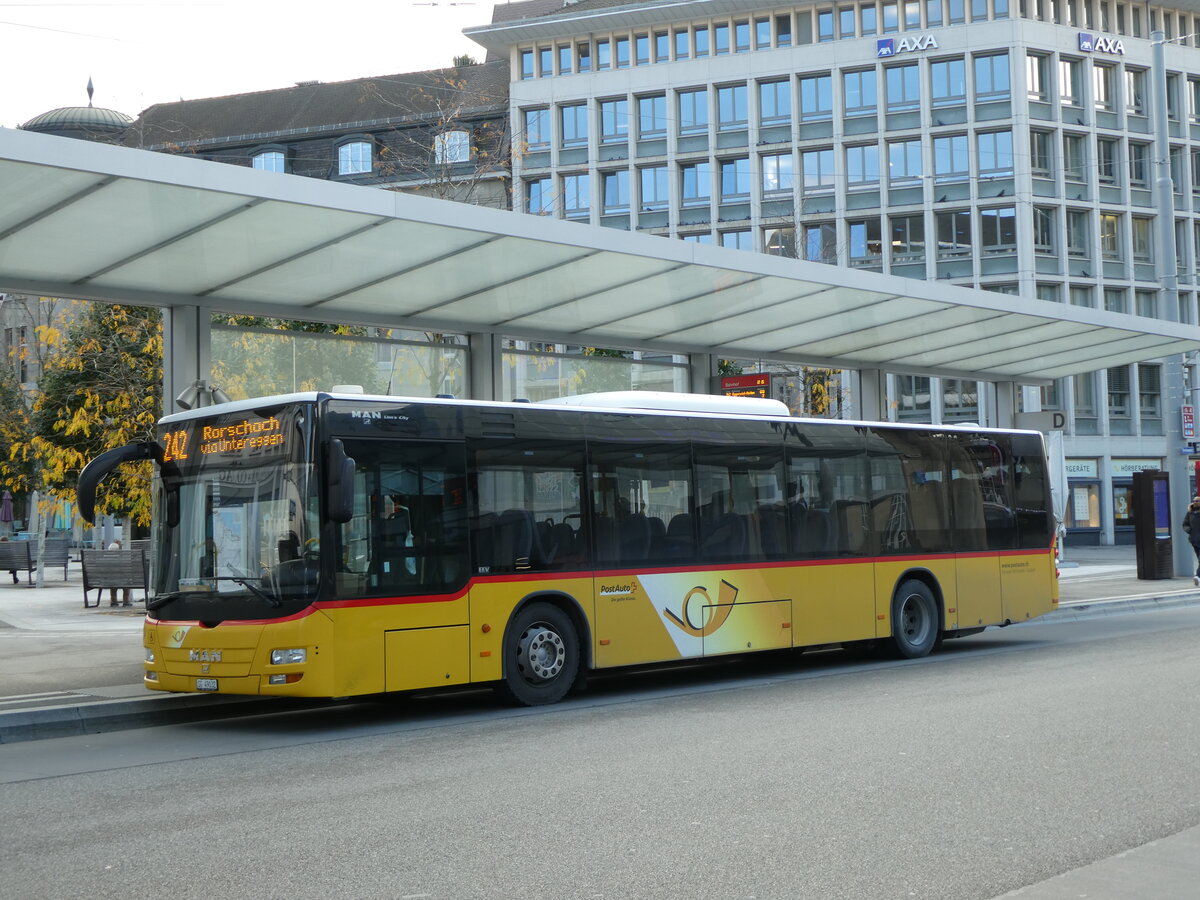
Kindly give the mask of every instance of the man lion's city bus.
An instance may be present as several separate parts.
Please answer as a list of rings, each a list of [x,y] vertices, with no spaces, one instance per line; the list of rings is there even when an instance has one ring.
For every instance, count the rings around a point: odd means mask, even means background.
[[[777,649],[879,644],[903,658],[923,657],[944,640],[1029,619],[1058,607],[1048,469],[1041,435],[1033,432],[792,418],[777,400],[630,392],[589,395],[540,404],[419,399],[313,392],[227,403],[164,417],[156,442],[127,445],[97,457],[80,476],[79,510],[92,521],[97,485],[118,463],[139,458],[156,461],[152,591],[144,627],[145,685],[163,691],[335,697],[490,683],[516,703],[557,702],[593,670]]]

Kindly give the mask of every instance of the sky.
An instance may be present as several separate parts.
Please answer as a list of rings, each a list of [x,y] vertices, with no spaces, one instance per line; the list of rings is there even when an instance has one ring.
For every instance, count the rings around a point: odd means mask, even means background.
[[[0,127],[16,127],[46,111],[65,106],[86,106],[89,77],[94,85],[93,105],[114,109],[134,117],[153,103],[211,97],[284,87],[308,80],[327,82],[450,66],[455,55],[467,53],[482,61],[486,51],[460,33],[465,28],[489,23],[494,2],[459,2],[455,0],[345,0],[320,4],[307,0],[149,0],[122,3],[105,0],[0,2]]]

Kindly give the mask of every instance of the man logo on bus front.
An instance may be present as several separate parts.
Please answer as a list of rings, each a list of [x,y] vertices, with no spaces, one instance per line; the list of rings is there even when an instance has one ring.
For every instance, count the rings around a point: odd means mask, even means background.
[[[669,609],[664,608],[663,612],[678,627],[687,634],[693,637],[706,637],[714,633],[724,624],[731,614],[739,589],[723,579],[720,585],[717,603],[713,603],[706,588],[702,586],[694,587],[685,595],[679,616]],[[708,612],[707,621],[702,620],[700,625],[694,624],[689,613],[689,602],[696,596],[702,597],[700,604],[701,616]]]

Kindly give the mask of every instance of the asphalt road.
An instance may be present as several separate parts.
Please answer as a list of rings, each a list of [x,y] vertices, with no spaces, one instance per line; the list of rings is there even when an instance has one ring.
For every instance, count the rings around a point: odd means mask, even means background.
[[[1200,606],[1018,626],[947,644],[943,652],[915,663],[848,661],[843,654],[777,655],[732,665],[602,680],[580,699],[538,710],[507,710],[482,693],[335,706],[322,710],[0,746],[0,803],[9,833],[0,845],[0,897],[378,897],[731,898],[994,897],[1200,824],[1200,664]]]

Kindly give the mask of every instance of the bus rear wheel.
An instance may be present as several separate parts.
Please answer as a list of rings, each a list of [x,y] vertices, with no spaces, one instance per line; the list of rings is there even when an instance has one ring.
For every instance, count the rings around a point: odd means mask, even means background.
[[[939,618],[936,600],[929,586],[918,580],[912,579],[901,583],[894,595],[892,605],[892,649],[897,656],[910,659],[924,657],[933,649],[939,634]]]
[[[568,693],[578,676],[581,662],[578,635],[569,615],[559,608],[547,603],[534,603],[522,609],[510,623],[505,636],[503,669],[504,678],[499,687],[500,693],[512,702],[528,706],[549,704],[559,701]]]

